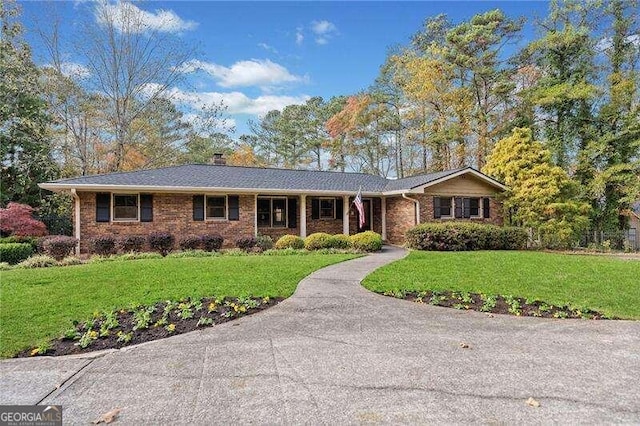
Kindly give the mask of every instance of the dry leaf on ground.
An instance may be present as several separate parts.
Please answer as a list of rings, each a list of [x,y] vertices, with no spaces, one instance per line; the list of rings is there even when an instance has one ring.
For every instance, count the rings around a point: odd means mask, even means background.
[[[122,410],[119,408],[115,408],[103,414],[97,419],[92,422],[94,424],[104,423],[107,424],[112,423],[116,418],[120,412]]]
[[[534,398],[530,397],[526,402],[527,405],[534,407],[539,407],[540,405],[540,403],[536,400]]]

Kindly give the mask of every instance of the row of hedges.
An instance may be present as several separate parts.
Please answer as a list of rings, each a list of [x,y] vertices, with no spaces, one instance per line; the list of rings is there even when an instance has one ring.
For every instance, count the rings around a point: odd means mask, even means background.
[[[173,250],[176,244],[176,239],[171,233],[157,232],[146,236],[136,235],[124,236],[119,238],[112,236],[105,236],[97,237],[91,240],[91,252],[96,254],[105,256],[114,254],[118,252],[128,253],[131,252],[142,252],[146,245],[153,251],[166,255]],[[220,250],[224,241],[223,237],[218,234],[206,234],[196,236],[192,235],[183,237],[178,240],[178,245],[181,250],[194,250],[215,251]]]
[[[77,245],[78,240],[72,237],[57,235],[51,235],[39,238],[31,237],[17,237],[13,236],[0,239],[0,262],[5,262],[11,264],[15,264],[20,263],[34,254],[46,254],[54,258],[59,260],[69,255]]]
[[[295,235],[284,235],[276,242],[275,247],[278,249],[285,249],[289,248],[296,249],[318,250],[323,249],[352,249],[370,252],[382,250],[382,239],[380,235],[372,231],[365,232],[349,236],[342,234],[331,235],[326,233],[315,233],[310,235],[304,239]]]
[[[493,250],[510,250],[525,249],[528,237],[526,230],[520,228],[462,222],[450,222],[448,223],[424,223],[411,228],[406,234],[406,243],[410,248],[419,250],[448,251]]]

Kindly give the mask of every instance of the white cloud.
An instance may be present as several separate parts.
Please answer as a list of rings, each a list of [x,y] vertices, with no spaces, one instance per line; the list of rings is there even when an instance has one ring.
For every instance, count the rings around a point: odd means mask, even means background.
[[[203,126],[203,117],[195,113],[187,113],[182,115],[181,121],[185,123],[190,124],[196,131],[200,133],[204,131]],[[206,123],[209,125],[213,124],[213,130],[223,132],[227,132],[231,128],[233,129],[237,127],[237,123],[235,119],[231,118],[222,118],[212,123],[208,122]],[[211,129],[208,125],[206,131],[209,132]]]
[[[291,73],[284,67],[267,59],[267,60],[251,59],[253,60],[240,61],[235,63],[229,67],[197,60],[192,60],[183,65],[179,70],[180,72],[189,73],[201,70],[212,76],[217,82],[219,86],[227,88],[236,87],[245,87],[256,86],[266,89],[271,87],[289,83],[295,83],[307,81],[306,77],[298,76]]]
[[[171,33],[177,33],[194,29],[198,26],[198,22],[184,20],[171,10],[165,10],[161,9],[150,12],[141,9],[129,2],[117,1],[116,3],[100,2],[96,8],[96,19],[98,23],[103,24],[107,22],[112,21],[116,29],[123,32],[126,31],[136,33],[144,32],[148,30]]]
[[[255,98],[251,98],[240,92],[195,92],[185,91],[177,88],[173,88],[166,91],[165,96],[176,103],[198,110],[223,103],[227,108],[227,113],[232,114],[248,114],[261,116],[272,110],[276,109],[281,110],[287,105],[296,104],[303,104],[310,98],[307,95],[297,96],[262,95]]]
[[[83,79],[89,77],[91,74],[90,70],[85,66],[81,64],[73,62],[64,62],[60,64],[60,72],[65,76],[74,79]],[[54,66],[48,64],[43,67],[52,68]]]
[[[337,27],[332,23],[323,19],[322,21],[313,21],[311,24],[312,31],[317,35],[321,35],[330,33],[337,32]]]
[[[329,21],[325,20],[319,21],[311,21],[311,29],[315,36],[315,40],[316,44],[321,45],[327,44],[332,37],[338,34],[338,29],[334,24]]]
[[[304,40],[303,29],[302,27],[298,27],[296,30],[296,37],[295,41],[297,45],[302,45],[302,44]]]
[[[613,42],[611,37],[605,37],[599,41],[596,45],[596,50],[602,52],[608,50],[613,47]],[[634,34],[627,37],[625,41],[636,47],[640,47],[640,34]]]
[[[272,46],[266,43],[260,42],[262,43],[258,43],[257,45],[267,51],[277,54],[278,52],[279,51]]]

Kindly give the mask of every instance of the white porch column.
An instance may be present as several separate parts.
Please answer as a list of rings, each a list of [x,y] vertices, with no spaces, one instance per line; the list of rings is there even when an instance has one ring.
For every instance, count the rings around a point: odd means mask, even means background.
[[[70,189],[74,200],[74,236],[78,241],[76,245],[75,251],[77,256],[81,255],[80,254],[80,250],[81,228],[80,205],[80,199],[77,193],[75,188]]]
[[[344,197],[343,195],[343,234],[348,235],[349,235],[349,210],[350,206],[349,201],[349,196],[345,195]]]
[[[254,201],[254,234],[256,238],[258,235],[258,210],[257,206],[258,200],[258,194],[255,194]]]
[[[300,237],[304,238],[307,236],[306,215],[306,195],[302,194],[300,197]]]
[[[386,241],[387,237],[386,232],[386,197],[382,196],[384,197],[381,197],[381,220],[382,232],[381,236],[383,241]]]

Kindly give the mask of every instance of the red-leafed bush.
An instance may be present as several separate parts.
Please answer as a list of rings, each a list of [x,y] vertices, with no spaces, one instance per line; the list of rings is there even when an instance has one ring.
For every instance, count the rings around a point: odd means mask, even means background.
[[[253,236],[241,236],[235,240],[236,247],[240,248],[244,251],[249,251],[254,247],[255,247],[257,243],[257,239]]]
[[[61,260],[70,254],[76,246],[78,241],[76,238],[65,236],[54,236],[43,241],[43,247],[46,254],[56,259],[57,260]]]
[[[29,205],[10,202],[6,208],[0,208],[0,232],[5,235],[28,236],[42,236],[47,234],[47,229],[44,223],[33,218],[33,213],[34,209]]]
[[[209,252],[216,251],[220,250],[222,246],[224,241],[223,237],[218,234],[208,234],[200,236],[201,238],[204,250]]]
[[[179,241],[179,246],[181,250],[196,250],[202,248],[202,239],[197,236],[188,236],[182,237]]]
[[[92,241],[91,240],[93,252],[99,255],[106,256],[117,253],[116,240],[113,236],[102,236],[94,238]]]
[[[128,236],[123,236],[118,242],[118,246],[122,252],[128,253],[129,252],[141,252],[144,246],[146,239],[144,236],[138,235],[132,235]]]
[[[173,248],[175,241],[175,237],[171,234],[163,232],[157,232],[148,235],[148,242],[151,249],[158,252],[163,256],[166,256]]]

